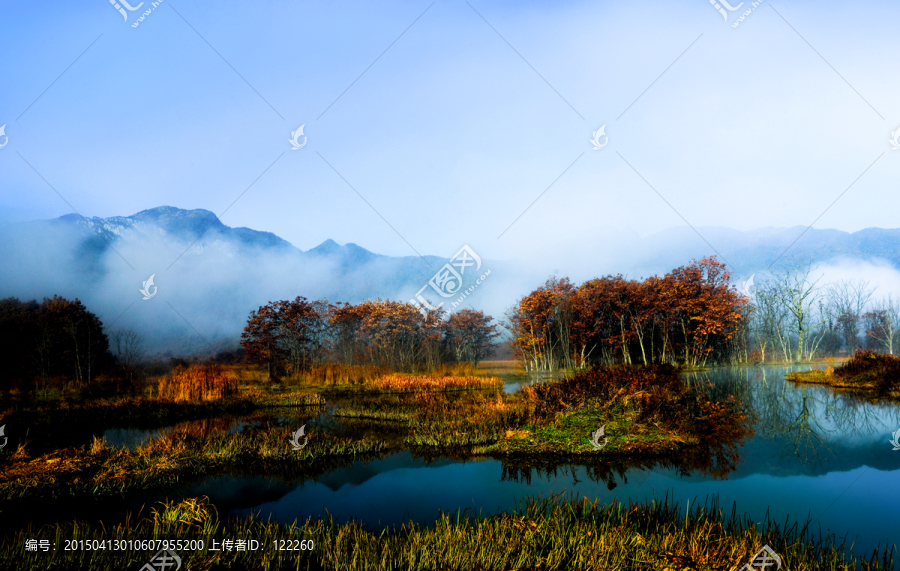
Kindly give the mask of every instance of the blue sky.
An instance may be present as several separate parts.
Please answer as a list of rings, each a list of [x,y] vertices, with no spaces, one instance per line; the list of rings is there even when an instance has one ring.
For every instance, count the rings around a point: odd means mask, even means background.
[[[747,229],[804,225],[853,231],[872,226],[895,227],[900,156],[887,141],[900,125],[900,74],[897,67],[897,2],[763,2],[754,8],[748,1],[725,20],[709,2],[481,2],[329,3],[274,1],[265,3],[164,1],[135,28],[131,26],[151,2],[124,18],[105,0],[92,0],[59,6],[43,3],[0,3],[7,56],[0,60],[0,124],[6,123],[7,146],[0,150],[0,223],[59,216],[75,210],[86,216],[128,215],[160,205],[212,210],[228,225],[271,231],[306,250],[329,238],[389,255],[449,255],[469,243],[484,257],[525,259],[600,248],[606,235],[630,230],[642,235],[685,224]],[[592,131],[605,124],[609,143],[597,152],[589,142]],[[302,123],[309,143],[293,152],[287,139]],[[730,25],[750,7],[754,9],[736,29]]]

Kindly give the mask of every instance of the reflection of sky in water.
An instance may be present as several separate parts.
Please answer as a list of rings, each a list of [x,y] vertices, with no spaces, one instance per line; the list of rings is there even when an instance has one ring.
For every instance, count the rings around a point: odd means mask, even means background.
[[[610,491],[605,483],[591,481],[585,468],[563,469],[550,478],[533,473],[531,483],[502,480],[502,461],[494,459],[463,462],[444,461],[430,465],[405,453],[339,470],[311,482],[287,487],[279,497],[252,500],[233,496],[219,498],[224,508],[242,516],[252,511],[287,522],[330,513],[342,521],[352,517],[363,520],[371,526],[399,524],[412,519],[421,523],[432,523],[441,511],[454,512],[459,509],[488,514],[513,509],[524,496],[565,492],[606,502],[670,497],[684,504],[704,501],[717,495],[726,514],[736,502],[738,511],[760,521],[768,514],[777,522],[813,519],[812,529],[847,537],[857,553],[893,542],[900,543],[900,451],[894,452],[888,441],[892,432],[900,428],[900,407],[892,403],[870,404],[849,395],[835,394],[825,387],[784,382],[784,367],[720,369],[688,375],[689,379],[713,382],[715,395],[734,394],[748,402],[757,416],[756,435],[739,448],[740,460],[736,469],[723,480],[696,473],[686,477],[667,467],[648,471],[628,470],[626,483],[616,476],[617,487]],[[206,493],[220,485],[215,478],[191,491]]]
[[[386,460],[371,462],[365,470],[375,472],[362,482],[354,482],[356,467],[333,473],[326,484],[322,481],[295,486],[281,497],[247,505],[238,497],[212,499],[219,506],[231,504],[234,515],[248,515],[251,511],[286,522],[325,515],[326,511],[342,522],[352,517],[363,520],[371,527],[404,523],[410,519],[425,524],[433,522],[440,512],[469,508],[471,512],[487,514],[513,509],[524,496],[541,494],[545,497],[561,492],[571,493],[576,497],[598,498],[601,502],[639,500],[668,495],[682,504],[703,502],[715,492],[727,514],[735,501],[739,511],[761,521],[767,512],[777,522],[818,517],[824,531],[857,541],[856,553],[883,544],[900,532],[896,516],[900,511],[900,493],[896,485],[898,473],[860,467],[848,472],[837,472],[818,477],[798,476],[779,477],[759,474],[737,480],[681,479],[669,470],[647,474],[642,478],[634,478],[610,491],[604,483],[590,481],[582,467],[574,470],[579,482],[574,482],[571,472],[549,478],[533,478],[530,485],[523,482],[501,481],[502,465],[498,459],[430,467],[405,452]],[[215,479],[192,491],[206,493],[220,488],[221,482]]]
[[[613,491],[602,481],[592,482],[585,467],[563,467],[550,477],[533,472],[531,482],[503,480],[503,461],[489,458],[465,461],[441,460],[428,464],[406,452],[331,472],[315,480],[297,484],[264,477],[216,476],[181,489],[160,492],[169,498],[208,495],[221,512],[242,515],[252,512],[286,522],[331,514],[341,521],[356,517],[372,527],[403,524],[410,519],[430,525],[442,510],[451,513],[461,510],[487,514],[513,509],[524,496],[549,495],[565,492],[602,501],[639,501],[666,496],[683,504],[703,502],[716,496],[726,514],[736,502],[738,512],[762,521],[767,511],[776,522],[813,520],[812,528],[856,541],[855,552],[869,551],[889,539],[900,544],[900,451],[894,452],[888,440],[900,426],[900,406],[892,403],[869,403],[846,394],[836,394],[826,387],[784,382],[785,367],[747,367],[686,374],[689,382],[712,383],[714,399],[733,394],[749,405],[756,434],[739,447],[740,461],[725,480],[698,473],[683,476],[667,466],[644,471],[632,469],[626,473],[627,483],[617,475]],[[266,421],[293,428],[300,425],[353,437],[360,428],[341,426],[347,420],[330,416],[335,407],[329,406],[325,414],[312,418],[299,411],[274,416]],[[111,430],[106,432],[110,444],[145,441],[159,431]],[[507,393],[543,379],[539,377],[502,375]],[[233,433],[259,426],[261,422],[238,419],[227,431]],[[377,423],[371,431],[387,430]]]

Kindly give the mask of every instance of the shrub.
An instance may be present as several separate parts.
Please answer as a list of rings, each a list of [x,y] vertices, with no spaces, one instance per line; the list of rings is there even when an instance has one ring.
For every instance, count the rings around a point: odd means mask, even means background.
[[[842,380],[858,384],[872,384],[881,389],[887,389],[900,386],[900,357],[877,353],[865,350],[857,350],[853,357],[840,366],[834,369],[834,374]]]

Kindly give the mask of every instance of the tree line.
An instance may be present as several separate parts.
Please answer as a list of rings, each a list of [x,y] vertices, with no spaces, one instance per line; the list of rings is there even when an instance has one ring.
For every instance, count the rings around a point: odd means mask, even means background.
[[[774,359],[790,362],[798,362],[824,356],[849,355],[861,348],[892,354],[897,345],[900,322],[900,304],[889,294],[879,298],[875,298],[876,288],[860,278],[824,283],[811,263],[803,261],[789,261],[750,292],[746,323],[747,351],[749,360],[763,362]]]
[[[273,378],[310,369],[328,362],[350,365],[375,365],[399,371],[415,371],[430,370],[447,363],[471,363],[475,365],[493,352],[498,326],[481,311],[466,309],[449,315],[441,309],[421,310],[407,303],[386,300],[366,301],[356,304],[345,302],[331,303],[326,300],[310,301],[300,295],[296,299],[271,302],[251,312],[241,337],[241,343],[249,360],[266,366],[269,376]]]
[[[900,347],[900,304],[890,295],[875,298],[875,287],[859,279],[823,283],[811,263],[790,261],[760,279],[754,288],[738,292],[724,264],[712,256],[672,270],[667,274],[639,280],[610,275],[575,285],[567,278],[553,278],[518,301],[506,314],[507,340],[527,370],[580,369],[595,364],[646,364],[663,363],[689,365],[808,361],[818,357],[847,355],[864,348],[890,354]],[[499,326],[483,312],[467,309],[451,314],[439,309],[423,310],[401,302],[384,300],[336,303],[299,298],[268,303],[251,312],[240,339],[241,358],[264,365],[272,377],[307,370],[326,363],[379,366],[399,371],[423,371],[454,363],[478,363],[493,353]],[[0,388],[8,389],[13,381],[24,380],[45,386],[53,380],[82,386],[108,372],[133,382],[145,358],[140,334],[126,330],[106,332],[100,319],[79,301],[56,296],[39,301],[0,300]]]
[[[109,340],[98,317],[87,309],[79,299],[69,300],[55,295],[39,303],[35,300],[22,302],[16,298],[0,299],[0,354],[4,365],[0,369],[0,382],[7,389],[14,380],[33,379],[45,385],[53,378],[64,378],[80,385],[86,384],[115,362],[110,350]]]
[[[890,294],[873,302],[875,289],[866,281],[855,279],[823,283],[811,262],[788,260],[777,270],[761,277],[757,285],[738,292],[724,263],[711,256],[675,269],[666,275],[631,281],[619,275],[593,279],[576,286],[567,278],[553,278],[519,300],[507,314],[507,326],[515,355],[527,370],[580,369],[594,364],[633,363],[645,364],[662,363],[701,366],[714,363],[727,364],[809,361],[818,357],[849,355],[863,348],[891,354],[900,342],[900,304]]]
[[[731,289],[725,266],[714,258],[706,258],[676,269],[661,277],[654,276],[643,280],[629,280],[620,275],[597,278],[576,286],[567,278],[553,278],[517,302],[507,315],[513,350],[527,370],[551,370],[561,368],[584,368],[590,365],[620,363],[631,364],[678,363],[696,366],[718,358],[739,331],[746,299]]]

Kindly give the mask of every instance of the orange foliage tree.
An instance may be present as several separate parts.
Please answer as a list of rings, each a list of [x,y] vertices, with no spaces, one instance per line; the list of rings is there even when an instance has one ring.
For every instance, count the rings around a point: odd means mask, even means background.
[[[492,340],[497,334],[491,318],[476,310],[464,310],[448,318],[444,310],[434,309],[424,313],[410,304],[387,300],[368,300],[355,305],[344,302],[333,304],[326,301],[310,302],[300,296],[294,300],[273,302],[251,313],[241,339],[249,360],[267,365],[270,377],[276,378],[283,371],[295,372],[312,369],[327,360],[349,365],[368,365],[402,371],[432,370],[444,363],[468,362],[476,364],[493,350]]]
[[[526,367],[535,370],[548,370],[561,367],[582,368],[592,363],[679,363],[695,366],[704,364],[724,350],[726,343],[739,329],[747,300],[730,287],[730,277],[723,264],[710,257],[678,268],[662,277],[652,277],[642,281],[625,279],[620,275],[593,279],[575,288],[567,278],[549,281],[520,300],[508,315],[513,348]]]

